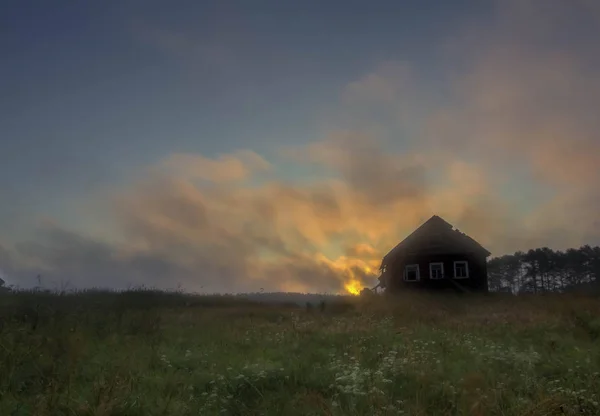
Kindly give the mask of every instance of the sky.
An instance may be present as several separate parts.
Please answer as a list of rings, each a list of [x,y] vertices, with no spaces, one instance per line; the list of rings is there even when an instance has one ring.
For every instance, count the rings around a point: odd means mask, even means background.
[[[127,0],[94,2],[6,0],[0,6],[0,278],[23,288],[38,284],[38,275],[45,286],[126,288],[140,285],[203,292],[283,291],[340,293],[375,284],[382,255],[435,213],[480,242],[496,256],[544,246],[556,249],[600,244],[600,50],[600,4],[594,0],[327,1],[280,2]]]

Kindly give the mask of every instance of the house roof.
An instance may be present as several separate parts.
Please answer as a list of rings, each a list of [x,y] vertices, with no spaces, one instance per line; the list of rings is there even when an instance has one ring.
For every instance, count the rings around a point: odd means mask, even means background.
[[[389,259],[394,257],[404,251],[410,244],[429,232],[433,231],[442,236],[444,240],[450,240],[454,243],[464,247],[465,251],[470,251],[483,253],[487,258],[491,253],[472,238],[457,229],[437,215],[433,215],[432,217],[415,230],[408,236],[393,248],[383,259],[382,265],[386,263]]]

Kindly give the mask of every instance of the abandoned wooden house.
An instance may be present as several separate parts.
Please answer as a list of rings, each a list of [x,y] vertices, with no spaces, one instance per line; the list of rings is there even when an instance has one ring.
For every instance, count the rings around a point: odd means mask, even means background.
[[[450,224],[435,214],[395,247],[383,258],[380,269],[381,273],[377,287],[381,287],[387,292],[396,292],[408,287],[423,288],[435,290],[450,289],[466,292],[488,292],[487,258],[491,253],[470,237],[456,229]]]

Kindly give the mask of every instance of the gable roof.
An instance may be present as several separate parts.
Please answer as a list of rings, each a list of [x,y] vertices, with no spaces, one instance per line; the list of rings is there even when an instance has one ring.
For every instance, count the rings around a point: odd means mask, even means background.
[[[483,253],[487,258],[491,253],[472,238],[456,229],[450,224],[437,215],[434,215],[398,244],[383,258],[382,265],[386,264],[388,260],[401,253],[420,237],[422,237],[428,233],[432,232],[439,235],[445,240],[464,247],[465,251],[470,251]]]

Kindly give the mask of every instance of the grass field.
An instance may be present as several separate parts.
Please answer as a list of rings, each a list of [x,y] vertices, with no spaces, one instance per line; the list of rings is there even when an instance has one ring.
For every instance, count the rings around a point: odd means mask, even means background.
[[[0,295],[0,415],[398,415],[505,415],[600,414],[600,301],[596,299],[553,295],[533,297],[409,295],[392,299],[379,297],[342,299],[313,307],[255,304],[230,297],[191,296],[140,291],[119,294],[87,292],[73,295],[53,295],[45,293],[20,293]]]

